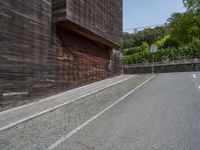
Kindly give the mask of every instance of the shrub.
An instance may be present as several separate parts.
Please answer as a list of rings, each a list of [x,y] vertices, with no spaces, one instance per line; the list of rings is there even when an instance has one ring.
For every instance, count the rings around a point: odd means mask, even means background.
[[[163,47],[166,42],[166,41],[170,39],[170,35],[166,35],[163,39],[157,41],[153,44],[159,47]]]
[[[124,51],[124,55],[132,55],[141,51],[143,50],[139,47],[131,47],[133,48],[129,48],[125,53]]]
[[[142,51],[149,51],[150,50],[150,46],[145,42],[143,42],[143,43],[140,47]]]
[[[160,48],[157,52],[156,54],[152,54],[150,51],[144,50],[145,48],[141,49],[142,45],[136,52],[136,48],[132,49],[134,53],[128,53],[131,55],[125,55],[123,59],[125,63],[129,64],[134,63],[140,63],[156,61],[173,60],[175,60],[187,58],[200,58],[200,39],[193,39],[191,43],[187,45],[182,45],[177,48],[176,47]]]

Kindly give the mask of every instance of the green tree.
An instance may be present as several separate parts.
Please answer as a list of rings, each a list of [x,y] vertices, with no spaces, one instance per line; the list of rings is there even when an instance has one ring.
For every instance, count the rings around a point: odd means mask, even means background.
[[[159,48],[165,46],[163,45],[167,42],[166,41],[170,39],[170,35],[166,35],[166,37],[165,35],[163,39],[162,37],[162,39],[155,42],[154,45],[158,46]]]
[[[140,47],[142,50],[143,51],[150,51],[150,46],[145,42],[144,41]]]
[[[200,6],[200,0],[183,0],[183,2],[185,6],[186,7],[188,12],[193,12],[194,13],[199,12]]]
[[[200,0],[183,0],[184,4],[187,9],[188,10],[184,13],[173,13],[169,19],[170,25],[169,23],[171,38],[174,40],[179,42],[180,43],[190,43],[193,38],[200,38]]]
[[[142,31],[138,31],[140,32],[130,34],[125,32],[123,35],[124,39],[124,44],[123,46],[124,48],[137,47],[141,46],[143,43],[144,42],[148,44],[149,45],[150,45],[156,41],[161,39],[166,35],[170,32],[169,31],[168,26],[160,26],[162,27],[158,27],[151,29],[152,28],[145,29]]]

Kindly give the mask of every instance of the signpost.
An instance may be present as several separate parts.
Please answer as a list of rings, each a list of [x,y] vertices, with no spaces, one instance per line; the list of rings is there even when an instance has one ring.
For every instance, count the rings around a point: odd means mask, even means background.
[[[153,75],[154,71],[154,62],[155,64],[154,58],[154,54],[157,52],[158,48],[157,46],[153,45],[151,47],[151,52],[153,55],[153,59],[152,72]]]
[[[152,53],[156,53],[158,49],[158,47],[154,45],[151,46],[151,51]]]

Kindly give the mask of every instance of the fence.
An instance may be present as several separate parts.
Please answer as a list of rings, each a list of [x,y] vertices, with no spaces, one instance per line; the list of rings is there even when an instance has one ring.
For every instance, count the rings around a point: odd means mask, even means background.
[[[186,59],[174,60],[165,60],[157,62],[148,62],[144,63],[130,64],[130,63],[128,64],[124,63],[124,67],[126,68],[133,67],[145,67],[152,66],[150,67],[154,66],[158,66],[171,65],[185,64],[189,64],[200,63],[200,58],[190,59],[184,58]]]
[[[187,59],[179,60],[169,61],[155,62],[149,63],[131,64],[124,64],[124,73],[127,74],[132,74],[149,73],[159,73],[176,72],[185,72],[196,71],[200,71],[200,59],[198,58],[194,59]]]

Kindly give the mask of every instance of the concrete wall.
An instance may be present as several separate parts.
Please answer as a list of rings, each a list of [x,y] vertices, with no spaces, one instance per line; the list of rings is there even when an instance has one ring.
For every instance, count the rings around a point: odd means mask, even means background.
[[[152,70],[153,70],[154,73],[160,73],[177,72],[182,72],[199,71],[200,69],[200,63],[191,63],[189,64],[182,64],[170,65],[166,65],[154,66],[153,69],[152,68],[152,66],[142,67],[125,67],[124,69],[124,73],[127,74],[135,74],[148,73],[152,73]]]

